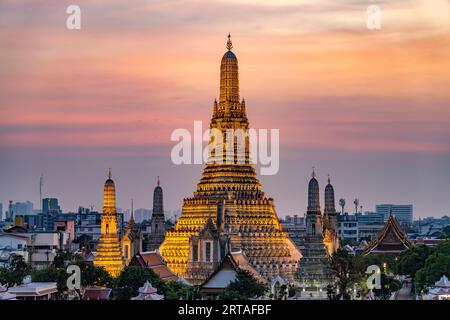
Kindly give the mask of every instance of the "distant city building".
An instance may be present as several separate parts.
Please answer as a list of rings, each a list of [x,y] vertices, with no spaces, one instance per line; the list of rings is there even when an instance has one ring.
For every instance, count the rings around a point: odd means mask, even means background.
[[[70,240],[70,236],[68,232],[64,231],[29,231],[23,227],[15,226],[0,233],[0,266],[8,265],[10,256],[14,254],[22,256],[26,262],[36,269],[42,269],[50,266],[58,250],[67,248]]]
[[[134,210],[134,218],[135,222],[140,223],[144,221],[150,221],[152,212],[150,209],[143,208],[139,208],[139,209]]]
[[[376,212],[383,215],[385,223],[388,219],[391,211],[393,215],[394,215],[399,223],[404,227],[408,227],[412,225],[413,221],[413,205],[405,205],[385,204],[376,205]]]
[[[338,215],[339,234],[339,238],[341,241],[353,243],[359,242],[365,240],[370,242],[379,232],[383,228],[385,223],[384,219],[384,215],[374,212],[365,212],[364,214],[360,213],[354,214],[349,214],[347,213]]]
[[[54,198],[46,198],[42,199],[42,215],[41,213],[42,219],[43,220],[38,222],[43,224],[38,226],[41,227],[45,230],[53,230],[53,220],[54,222],[56,216],[62,213],[60,207],[58,203],[58,199]]]
[[[56,214],[61,213],[61,211],[60,207],[58,203],[58,199],[56,198],[44,198],[42,201],[42,213],[45,214],[51,214],[55,213]]]
[[[3,221],[3,205],[4,204],[0,203],[0,222]]]
[[[15,215],[29,215],[33,214],[33,207],[34,207],[33,203],[29,201],[24,201],[26,202],[17,202],[13,203],[11,207],[14,214]]]
[[[306,234],[306,230],[305,217],[300,217],[297,215],[292,216],[288,215],[287,215],[284,220],[281,221],[281,223],[283,230],[287,231],[292,241],[298,246],[300,246],[302,241]]]

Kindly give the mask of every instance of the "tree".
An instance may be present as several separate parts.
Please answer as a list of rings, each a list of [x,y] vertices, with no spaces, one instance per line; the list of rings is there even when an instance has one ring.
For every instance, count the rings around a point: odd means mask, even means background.
[[[115,298],[119,300],[129,300],[133,297],[138,295],[138,289],[143,286],[144,282],[148,281],[157,289],[159,294],[164,294],[165,283],[154,271],[150,269],[137,266],[129,266],[124,268],[118,277],[114,281],[113,290]]]
[[[382,273],[381,276],[381,288],[379,289],[373,289],[373,292],[376,298],[380,300],[389,300],[389,299],[393,292],[400,290],[402,286],[401,282]]]
[[[361,264],[357,257],[349,254],[346,250],[338,249],[331,257],[329,260],[329,265],[332,275],[336,278],[339,290],[339,294],[335,296],[338,300],[342,297],[345,299],[350,299],[347,293],[347,289],[354,283],[358,282],[361,277]]]
[[[67,281],[68,274],[66,274],[64,269],[59,269],[54,267],[51,267],[40,270],[33,270],[31,274],[32,280],[34,282],[56,282],[57,284],[58,294],[62,294],[66,291],[67,287],[66,281]]]
[[[189,286],[177,281],[170,281],[164,285],[163,289],[164,293],[164,300],[193,300],[197,298],[202,298],[198,291],[198,288]]]
[[[81,235],[72,242],[78,244],[79,244],[80,248],[84,248],[89,252],[91,248],[90,249],[91,245],[93,239],[92,236],[85,234],[83,234]]]
[[[8,268],[0,268],[0,282],[7,287],[9,287],[22,284],[24,277],[28,275],[31,271],[31,267],[25,262],[24,258],[20,255],[12,254],[10,257],[10,262]]]
[[[76,263],[82,261],[82,259],[80,255],[69,252],[71,251],[65,250],[58,250],[56,255],[52,263],[52,266],[56,268],[63,268],[72,263]]]
[[[450,239],[437,246],[433,253],[426,259],[424,267],[417,271],[416,276],[415,274],[416,281],[420,288],[430,285],[437,281],[444,275],[450,274]]]
[[[105,269],[86,262],[82,260],[77,260],[76,254],[71,256],[77,261],[70,261],[71,263],[80,266],[81,285],[81,289],[88,287],[107,287],[112,283],[112,278]],[[57,263],[45,269],[33,271],[31,275],[33,281],[42,282],[56,282],[57,284],[59,294],[63,294],[67,289],[67,280],[70,275],[66,272],[67,263],[63,263],[61,268],[54,265],[61,265],[61,261],[68,261],[63,259],[63,257],[69,257],[64,252]],[[80,290],[76,290],[77,294],[80,296]]]
[[[423,245],[417,245],[419,246],[414,246],[410,248],[399,256],[398,260],[396,264],[396,273],[403,275],[409,275],[414,280],[417,271],[425,266],[426,259],[433,253],[433,249],[427,246]]]
[[[253,276],[249,271],[238,269],[235,280],[230,282],[222,294],[221,298],[225,300],[248,300],[252,298],[263,296],[268,289],[267,286],[261,283],[256,279]]]
[[[444,227],[442,231],[443,235],[443,238],[446,239],[450,239],[450,225],[448,225]]]

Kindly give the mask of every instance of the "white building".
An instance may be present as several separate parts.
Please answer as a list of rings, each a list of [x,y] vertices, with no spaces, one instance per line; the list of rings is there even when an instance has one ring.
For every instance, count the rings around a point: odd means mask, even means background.
[[[13,254],[20,255],[24,258],[25,262],[30,263],[33,268],[40,269],[48,267],[52,262],[58,250],[66,247],[70,239],[70,234],[67,232],[56,231],[54,232],[28,232],[24,233],[6,232],[0,233],[0,266],[5,266],[9,264],[11,255]]]

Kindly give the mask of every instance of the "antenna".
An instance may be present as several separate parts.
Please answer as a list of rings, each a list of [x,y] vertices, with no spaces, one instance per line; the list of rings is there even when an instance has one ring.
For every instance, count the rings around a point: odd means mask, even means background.
[[[42,197],[43,181],[43,174],[41,174],[40,179],[39,186],[40,202],[40,210],[42,214],[43,212],[42,201]]]

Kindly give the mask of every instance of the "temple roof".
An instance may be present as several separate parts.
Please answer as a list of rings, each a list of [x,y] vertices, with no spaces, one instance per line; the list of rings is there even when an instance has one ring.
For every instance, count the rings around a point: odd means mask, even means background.
[[[93,287],[91,288],[86,288],[83,295],[82,300],[109,300],[110,295],[112,290],[109,288],[97,288]]]
[[[408,249],[410,247],[414,244],[408,239],[406,234],[395,218],[391,213],[389,217],[383,228],[378,234],[371,242],[365,251],[365,254],[378,253],[390,253],[397,254]]]
[[[160,254],[156,251],[150,251],[148,252],[141,252],[134,256],[130,264],[133,265],[138,265],[142,267],[147,267],[151,269],[162,279],[166,281],[178,280],[178,278],[167,266],[163,260]]]

